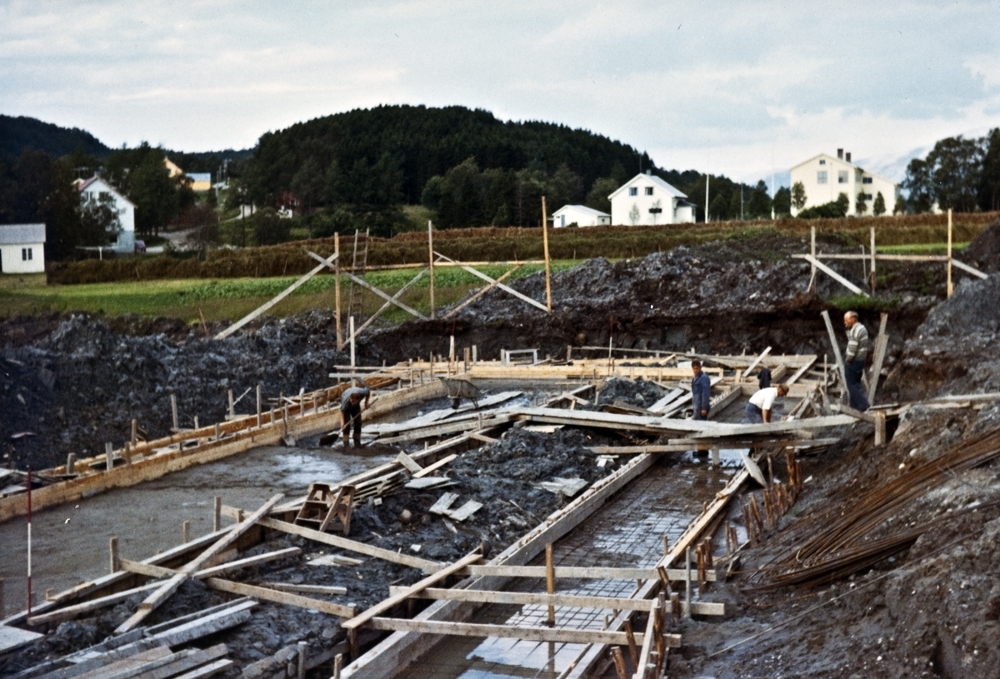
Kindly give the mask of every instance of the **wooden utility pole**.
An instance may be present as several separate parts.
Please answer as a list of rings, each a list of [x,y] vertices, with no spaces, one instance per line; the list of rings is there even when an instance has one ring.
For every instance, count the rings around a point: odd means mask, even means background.
[[[873,296],[876,291],[876,249],[875,228],[873,225],[870,230],[870,247],[871,251],[870,270],[870,285]]]
[[[543,244],[545,264],[546,294],[546,299],[547,309],[550,314],[552,310],[551,291],[551,276],[549,249],[547,229],[546,199],[543,195],[541,199],[542,213],[542,222]]]
[[[434,255],[432,229],[432,220],[428,220],[428,238],[429,260],[429,280],[430,318],[435,320],[434,282]]]
[[[950,207],[948,210],[947,235],[947,296],[950,297],[953,292],[952,269],[952,249],[953,245],[952,214],[952,210]]]
[[[341,319],[341,305],[339,259],[340,248],[339,247],[339,232],[334,235],[335,243],[335,252],[336,256],[334,273],[335,277],[335,298],[336,320],[336,338],[338,351],[343,348],[343,343]]]

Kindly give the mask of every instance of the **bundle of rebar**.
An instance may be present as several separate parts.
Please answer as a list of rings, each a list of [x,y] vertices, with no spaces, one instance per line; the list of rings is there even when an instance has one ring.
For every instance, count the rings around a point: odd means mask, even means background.
[[[1000,432],[993,431],[959,444],[941,456],[918,466],[890,482],[860,494],[848,508],[838,504],[790,527],[782,536],[792,544],[758,573],[766,580],[765,587],[788,585],[817,585],[864,570],[895,554],[904,551],[926,532],[957,516],[959,512],[916,526],[911,526],[876,537],[874,533],[888,521],[904,515],[907,508],[929,490],[942,484],[947,478],[1000,457]]]

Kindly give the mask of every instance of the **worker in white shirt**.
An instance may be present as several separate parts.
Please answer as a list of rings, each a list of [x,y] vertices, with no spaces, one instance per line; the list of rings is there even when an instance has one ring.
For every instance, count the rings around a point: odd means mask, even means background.
[[[775,400],[779,397],[784,397],[788,392],[788,386],[784,384],[777,385],[779,386],[761,389],[754,394],[750,399],[746,407],[746,417],[750,422],[755,424],[771,422],[773,407]]]

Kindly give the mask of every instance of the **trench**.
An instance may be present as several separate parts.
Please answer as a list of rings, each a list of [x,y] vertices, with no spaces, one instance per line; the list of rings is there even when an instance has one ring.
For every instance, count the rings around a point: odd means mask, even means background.
[[[665,458],[614,496],[602,507],[567,535],[553,544],[553,559],[556,566],[653,567],[662,556],[664,535],[672,545],[702,510],[702,503],[712,498],[740,468],[739,451],[722,451],[720,468],[713,469],[706,461],[690,456],[683,460],[671,461]],[[421,659],[396,675],[424,679],[509,679],[513,677],[555,679],[572,667],[587,647],[583,644],[539,642],[500,638],[448,637],[426,653]],[[511,605],[489,604],[480,609],[470,622],[527,626],[545,626],[548,608],[543,605]],[[620,597],[632,595],[636,589],[635,581],[590,579],[584,580],[557,580],[556,591],[562,594]],[[556,626],[593,630],[603,629],[605,617],[611,610],[556,606]],[[511,591],[545,591],[544,579],[518,578],[507,588]],[[532,561],[531,565],[544,565],[544,554]]]

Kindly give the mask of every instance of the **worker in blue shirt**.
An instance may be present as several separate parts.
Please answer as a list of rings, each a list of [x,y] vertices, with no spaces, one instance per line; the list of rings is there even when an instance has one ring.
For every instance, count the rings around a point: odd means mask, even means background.
[[[708,375],[702,372],[702,363],[697,359],[692,361],[691,365],[693,374],[692,387],[693,419],[698,420],[707,420],[710,409],[710,394],[711,384]]]

